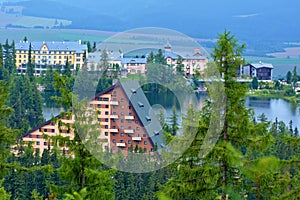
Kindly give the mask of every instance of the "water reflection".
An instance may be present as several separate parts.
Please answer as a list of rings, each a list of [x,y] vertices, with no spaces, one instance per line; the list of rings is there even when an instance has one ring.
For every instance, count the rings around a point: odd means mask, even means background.
[[[284,121],[287,125],[291,119],[294,125],[300,127],[300,115],[299,106],[282,99],[259,98],[257,97],[246,97],[246,106],[255,110],[255,116],[261,115],[263,112],[267,116],[269,120],[275,121],[276,117],[280,121]],[[179,116],[180,115],[183,114],[179,111],[185,112],[184,108],[180,108],[180,105],[176,97],[172,92],[162,93],[156,93],[146,92],[145,94],[149,101],[151,105],[160,105],[155,112],[159,112],[158,110],[163,107],[165,111],[167,118],[171,116],[172,112],[172,107],[175,106]],[[61,108],[47,108],[46,105],[43,109],[44,116],[47,120],[51,119],[51,115],[56,116],[61,112]],[[201,110],[205,104],[205,100],[209,97],[206,95],[198,95],[196,105],[197,109]],[[191,102],[191,98],[188,97],[187,96],[183,106],[186,108]],[[179,119],[181,122],[181,117]]]

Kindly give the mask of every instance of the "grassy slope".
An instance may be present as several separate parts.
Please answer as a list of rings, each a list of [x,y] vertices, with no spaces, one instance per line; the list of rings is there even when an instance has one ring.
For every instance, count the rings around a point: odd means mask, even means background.
[[[3,12],[0,12],[0,27],[4,27],[9,24],[11,24],[17,26],[22,26],[30,28],[36,26],[46,26],[51,27],[55,26],[56,19],[48,18],[35,17],[19,15],[20,14],[7,14]],[[58,25],[61,23],[65,26],[70,25],[72,22],[68,20],[65,20],[57,19]]]
[[[77,40],[90,41],[94,41],[98,42],[102,41],[108,37],[113,33],[98,31],[81,30],[59,29],[16,29],[14,28],[10,29],[0,28],[0,42],[4,42],[6,39],[18,41],[23,40],[24,36],[28,36],[26,37],[31,41],[72,41]]]

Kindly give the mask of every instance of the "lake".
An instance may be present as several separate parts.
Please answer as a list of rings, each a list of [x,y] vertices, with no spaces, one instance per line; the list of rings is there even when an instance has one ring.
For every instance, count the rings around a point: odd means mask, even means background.
[[[279,121],[283,121],[288,125],[289,121],[292,120],[294,126],[300,127],[300,108],[293,104],[285,100],[281,99],[260,98],[254,97],[246,97],[246,106],[255,110],[255,116],[261,115],[263,112],[269,120],[275,121],[276,116]],[[145,93],[151,105],[155,105],[154,108],[156,114],[160,109],[164,108],[167,118],[171,115],[172,111],[172,107],[177,103],[170,95],[154,95],[150,93]],[[44,107],[43,110],[44,117],[49,120],[53,114],[54,117],[60,113],[60,108],[48,108]],[[199,108],[203,106],[204,102],[207,97],[206,95],[198,96],[198,102]],[[178,104],[177,106],[177,110],[180,110]],[[179,118],[180,122],[182,120]]]

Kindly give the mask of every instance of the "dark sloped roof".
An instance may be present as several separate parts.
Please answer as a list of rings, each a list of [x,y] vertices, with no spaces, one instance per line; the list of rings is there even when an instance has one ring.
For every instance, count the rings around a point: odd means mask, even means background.
[[[143,125],[146,130],[153,145],[157,144],[158,149],[162,148],[161,147],[162,141],[162,136],[161,132],[162,128],[154,112],[149,112],[151,111],[151,107],[148,101],[148,100],[139,84],[136,80],[128,80],[130,81],[122,82],[120,83],[127,97],[131,103],[139,119]]]
[[[129,100],[138,117],[148,134],[151,141],[153,145],[153,147],[156,143],[159,150],[162,146],[163,142],[162,141],[162,136],[161,132],[162,128],[154,112],[149,112],[151,111],[151,107],[148,101],[148,100],[139,84],[136,80],[128,80],[130,81],[122,82],[118,82],[114,85],[106,89],[95,95],[93,99],[112,90],[116,87],[121,86],[125,94]],[[51,119],[42,124],[26,133],[22,135],[24,137],[50,123],[51,123]],[[54,117],[56,118],[60,118],[60,114]]]
[[[41,128],[44,126],[45,126],[51,123],[51,119],[47,121],[38,126],[33,129],[22,135],[22,137],[26,137],[28,135]],[[58,118],[61,116],[59,115],[58,115],[53,118]]]

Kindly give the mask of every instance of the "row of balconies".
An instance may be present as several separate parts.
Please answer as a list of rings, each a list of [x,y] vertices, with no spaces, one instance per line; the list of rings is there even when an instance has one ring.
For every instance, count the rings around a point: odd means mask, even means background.
[[[124,142],[122,143],[116,143],[116,146],[119,147],[126,147],[126,143]],[[135,141],[141,141],[142,140],[141,137],[132,137],[132,140]]]

